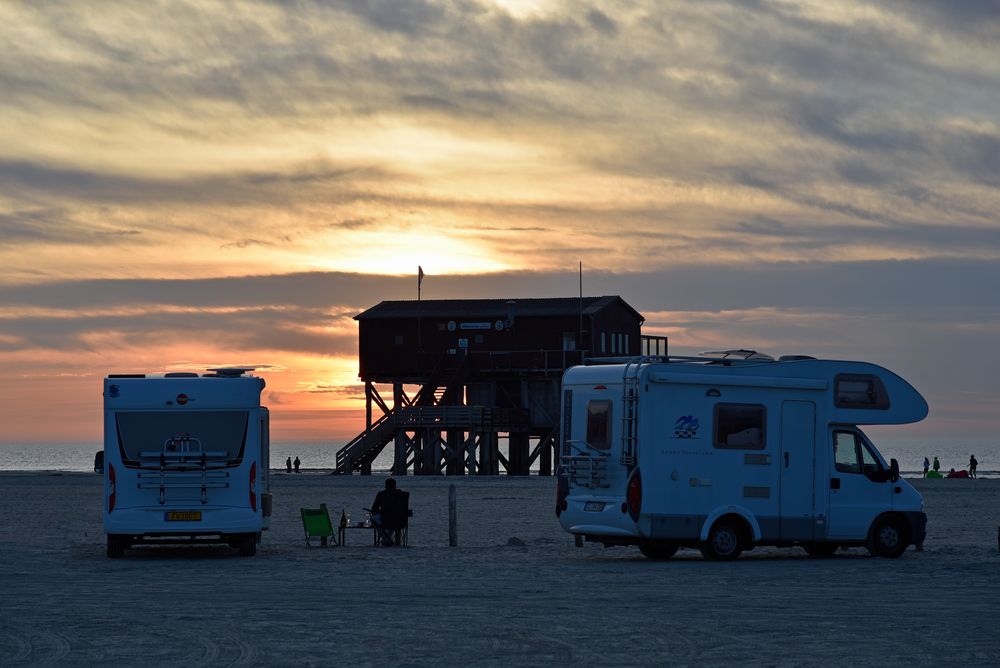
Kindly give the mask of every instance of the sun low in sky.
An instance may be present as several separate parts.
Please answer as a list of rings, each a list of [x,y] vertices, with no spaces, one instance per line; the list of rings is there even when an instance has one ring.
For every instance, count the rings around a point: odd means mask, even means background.
[[[988,355],[1000,335],[1000,58],[1000,17],[988,3],[908,2],[578,2],[507,0],[216,3],[198,2],[2,3],[0,13],[0,403],[7,441],[99,441],[101,379],[105,374],[234,364],[258,366],[267,381],[276,439],[343,441],[362,427],[353,316],[384,299],[415,299],[417,265],[426,271],[423,298],[572,296],[582,261],[587,294],[619,294],[647,317],[645,332],[670,335],[672,353],[734,347],[878,361],[913,381],[931,402],[931,419],[902,433],[913,440],[956,439],[987,443],[1000,428],[994,408],[999,364]]]

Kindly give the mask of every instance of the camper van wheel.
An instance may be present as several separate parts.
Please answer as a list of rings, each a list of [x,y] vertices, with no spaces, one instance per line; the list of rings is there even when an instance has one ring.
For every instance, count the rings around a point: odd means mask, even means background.
[[[908,545],[908,540],[901,520],[895,517],[887,516],[876,521],[871,530],[867,547],[873,555],[885,558],[898,558],[904,553]]]
[[[124,538],[114,535],[107,535],[107,557],[112,558],[120,558],[124,556],[124,551],[127,544],[126,540]]]
[[[676,542],[670,541],[651,541],[640,544],[640,552],[646,557],[652,560],[666,560],[674,556],[677,551],[679,546]]]
[[[257,541],[255,533],[240,534],[239,541],[239,545],[240,555],[244,557],[254,556],[256,552]]]
[[[839,545],[832,543],[810,543],[802,545],[803,548],[810,556],[818,558],[830,557],[834,555],[839,546]]]
[[[708,559],[722,561],[735,560],[743,550],[743,541],[741,527],[731,520],[719,520],[709,532],[708,539],[701,547],[701,551],[704,557]]]

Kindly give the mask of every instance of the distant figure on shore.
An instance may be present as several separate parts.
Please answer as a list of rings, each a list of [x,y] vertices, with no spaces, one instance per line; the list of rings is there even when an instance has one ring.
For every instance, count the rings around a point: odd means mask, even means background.
[[[971,454],[969,464],[969,473],[970,477],[974,478],[978,477],[976,475],[978,464],[978,462],[974,455]]]
[[[929,470],[930,464],[930,463],[929,459],[925,456],[923,460],[923,477],[926,478]]]
[[[940,468],[939,458],[936,455],[933,460],[933,467],[932,467],[935,472],[939,472]]]
[[[297,455],[294,461],[294,471],[297,473],[301,472],[300,471],[300,460]]]
[[[292,461],[290,455],[286,460],[286,472],[291,473],[292,471]],[[925,468],[925,476],[926,474],[926,466]]]

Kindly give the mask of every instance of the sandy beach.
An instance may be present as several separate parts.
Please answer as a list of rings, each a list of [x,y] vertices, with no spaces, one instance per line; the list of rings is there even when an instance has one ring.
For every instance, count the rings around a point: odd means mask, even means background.
[[[995,616],[1000,608],[1000,480],[914,481],[925,500],[929,521],[925,551],[909,550],[899,561],[870,558],[864,550],[841,551],[834,559],[811,559],[798,549],[758,548],[731,563],[705,562],[697,551],[683,550],[669,562],[648,562],[633,548],[576,547],[552,514],[554,480],[546,478],[405,478],[400,486],[410,491],[414,515],[407,549],[373,549],[366,531],[350,531],[345,548],[306,547],[297,509],[326,502],[338,518],[342,507],[359,519],[384,477],[338,477],[308,471],[298,475],[272,474],[275,514],[256,557],[244,558],[226,547],[132,549],[123,560],[107,560],[101,518],[101,479],[94,474],[0,473],[0,655],[3,665],[345,665],[398,666],[477,665],[823,665],[835,662],[859,665],[998,665],[1000,658]],[[449,484],[458,486],[459,548],[448,548],[447,499]]]

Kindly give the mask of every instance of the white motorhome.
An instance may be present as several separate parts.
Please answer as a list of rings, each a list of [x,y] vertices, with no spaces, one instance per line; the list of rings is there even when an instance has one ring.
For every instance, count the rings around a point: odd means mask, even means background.
[[[269,492],[269,412],[260,402],[264,379],[250,375],[247,368],[219,368],[206,373],[112,374],[104,380],[104,449],[95,462],[95,470],[104,474],[104,520],[108,557],[121,557],[125,549],[139,543],[176,543],[223,542],[239,549],[242,556],[253,556],[271,512],[271,496]]]
[[[828,556],[841,546],[865,546],[874,555],[898,558],[910,544],[923,544],[926,521],[921,495],[901,477],[895,459],[888,463],[858,425],[906,424],[922,420],[928,413],[927,403],[915,388],[897,375],[875,364],[792,356],[775,359],[749,351],[732,351],[709,358],[644,358],[568,369],[563,378],[562,434],[556,510],[562,527],[582,541],[638,546],[648,558],[663,559],[673,556],[679,547],[698,547],[708,559],[728,560],[757,545],[800,546],[813,556]]]

